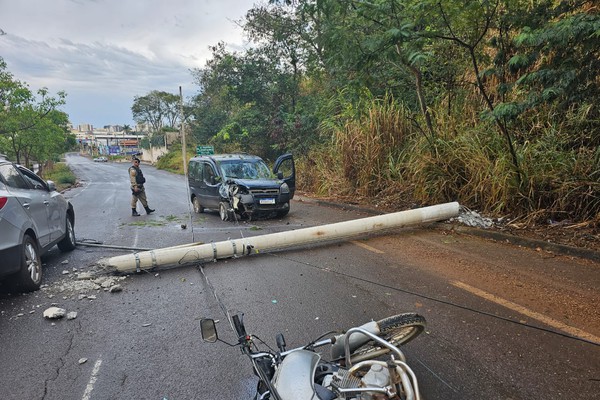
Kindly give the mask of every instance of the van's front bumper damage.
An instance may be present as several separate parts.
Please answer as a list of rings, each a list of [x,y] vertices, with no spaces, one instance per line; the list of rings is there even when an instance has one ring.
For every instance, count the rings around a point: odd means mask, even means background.
[[[248,218],[269,217],[275,215],[287,214],[290,208],[290,193],[282,193],[279,188],[258,189],[256,188],[249,189],[239,185],[231,184],[226,189],[227,196],[224,198],[222,192],[222,201],[228,203],[231,211],[243,218]]]

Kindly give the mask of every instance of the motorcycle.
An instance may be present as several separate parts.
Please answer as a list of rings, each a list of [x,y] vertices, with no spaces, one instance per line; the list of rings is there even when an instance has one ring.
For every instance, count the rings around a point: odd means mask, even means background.
[[[282,333],[276,334],[277,352],[256,336],[247,334],[243,320],[243,314],[232,315],[230,323],[238,338],[238,344],[231,344],[219,339],[214,319],[201,319],[201,333],[203,341],[211,343],[219,341],[232,346],[239,346],[242,353],[248,356],[259,379],[255,399],[296,400],[421,400],[417,377],[407,363],[404,355],[398,347],[407,343],[424,331],[426,322],[423,317],[415,313],[404,313],[349,329],[345,332],[327,332],[304,346],[288,350]],[[329,360],[325,360],[317,350],[330,345]],[[265,346],[269,350],[259,350],[258,344]]]

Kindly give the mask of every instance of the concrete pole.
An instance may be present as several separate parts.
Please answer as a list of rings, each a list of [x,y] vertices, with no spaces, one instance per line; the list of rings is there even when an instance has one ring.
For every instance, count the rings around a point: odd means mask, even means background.
[[[184,123],[184,114],[183,103],[182,88],[183,87],[179,86],[180,106],[180,127],[182,142],[182,153],[183,165],[184,175],[186,178],[188,173],[187,168],[188,168],[187,161],[187,156],[186,135]]]
[[[296,246],[327,242],[374,233],[394,228],[399,228],[445,220],[458,216],[460,205],[456,202],[438,205],[377,216],[296,230],[238,239],[232,239],[214,243],[185,245],[147,251],[103,259],[98,262],[100,266],[126,273],[159,267],[185,265],[270,251],[279,250]]]

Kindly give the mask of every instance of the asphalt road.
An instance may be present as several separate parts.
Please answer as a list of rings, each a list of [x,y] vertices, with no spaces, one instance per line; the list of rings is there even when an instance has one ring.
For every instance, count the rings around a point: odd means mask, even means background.
[[[560,256],[430,228],[399,229],[388,234],[209,263],[202,267],[215,292],[208,286],[197,265],[128,275],[120,283],[124,291],[113,293],[76,287],[75,274],[88,271],[98,272],[96,262],[102,258],[132,252],[124,249],[83,246],[66,255],[55,249],[45,257],[44,289],[29,295],[12,295],[0,286],[0,399],[251,399],[256,382],[249,361],[234,347],[200,341],[199,318],[215,317],[221,338],[232,343],[235,339],[222,310],[244,312],[247,330],[274,346],[275,333],[283,332],[289,346],[303,345],[328,330],[341,329],[402,312],[418,312],[427,318],[428,330],[404,348],[409,363],[416,372],[424,399],[596,399],[600,390],[600,318],[598,308],[600,265],[588,260]],[[289,230],[370,216],[351,209],[328,208],[301,197],[292,203],[291,213],[283,219],[240,223],[221,222],[216,211],[192,216],[184,178],[143,165],[149,203],[157,212],[149,216],[130,217],[127,164],[95,162],[73,154],[67,160],[83,185],[66,193],[76,210],[76,233],[79,241],[136,248],[157,248],[193,242],[207,242]],[[42,311],[54,304],[78,315],[75,319],[46,320]]]

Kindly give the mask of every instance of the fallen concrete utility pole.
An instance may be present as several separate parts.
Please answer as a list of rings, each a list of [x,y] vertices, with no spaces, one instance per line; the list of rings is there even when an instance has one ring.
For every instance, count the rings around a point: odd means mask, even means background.
[[[456,202],[438,205],[354,220],[296,230],[197,245],[185,245],[147,251],[103,259],[98,262],[100,266],[120,272],[132,272],[155,268],[190,264],[259,253],[267,251],[279,250],[296,246],[327,242],[374,233],[394,228],[399,228],[445,220],[458,216],[460,205]]]

